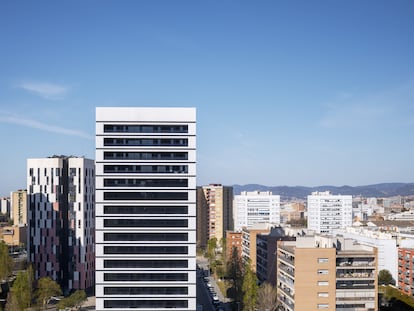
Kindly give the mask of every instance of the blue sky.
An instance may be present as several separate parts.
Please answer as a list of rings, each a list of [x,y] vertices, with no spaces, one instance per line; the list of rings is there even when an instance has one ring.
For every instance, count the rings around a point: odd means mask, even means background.
[[[0,196],[26,186],[26,159],[61,154],[94,157],[95,106],[197,106],[198,130],[198,184],[216,183],[231,184],[261,183],[268,185],[361,185],[384,182],[414,182],[413,145],[414,121],[414,2],[409,0],[291,1],[92,1],[0,1],[0,130],[2,141],[0,156]]]

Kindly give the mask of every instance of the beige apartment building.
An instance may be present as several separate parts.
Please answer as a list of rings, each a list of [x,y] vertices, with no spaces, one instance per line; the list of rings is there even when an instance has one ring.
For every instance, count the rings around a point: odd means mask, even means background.
[[[199,187],[197,189],[197,244],[202,247],[206,247],[208,239],[216,238],[219,244],[225,237],[227,230],[233,230],[233,210],[232,206],[233,200],[233,191],[232,187],[226,186],[219,184],[210,184],[210,185]]]
[[[11,200],[11,207],[12,213],[11,217],[13,221],[14,226],[27,226],[27,191],[25,190],[18,190],[13,192],[12,191]]]
[[[254,272],[256,272],[257,262],[257,235],[262,234],[268,234],[270,231],[270,226],[267,224],[258,224],[251,228],[245,227],[242,228],[242,258],[244,262],[250,261],[251,267]]]
[[[377,300],[378,287],[377,282],[377,248],[361,245],[350,239],[338,238],[323,236],[309,236],[305,237],[297,237],[297,241],[279,241],[277,262],[278,268],[278,300],[282,311],[305,311],[336,310],[357,311],[361,310],[372,311],[378,311]]]

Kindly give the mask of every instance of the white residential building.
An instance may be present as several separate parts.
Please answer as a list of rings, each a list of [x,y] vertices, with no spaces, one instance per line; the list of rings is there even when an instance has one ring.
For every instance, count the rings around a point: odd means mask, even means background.
[[[33,264],[36,279],[43,277],[50,277],[58,282],[62,287],[65,294],[74,289],[86,289],[94,287],[95,271],[94,235],[95,231],[95,207],[94,203],[95,193],[95,172],[94,161],[80,157],[53,156],[48,158],[27,159],[27,198],[28,212],[27,216],[28,224],[28,253],[29,261]]]
[[[280,195],[274,195],[269,191],[258,191],[248,192],[244,191],[239,195],[235,195],[233,202],[234,231],[241,231],[243,227],[251,227],[258,224],[280,225]]]
[[[332,234],[333,229],[345,228],[352,225],[352,195],[333,195],[328,191],[324,192],[314,192],[307,197],[308,228],[318,233],[328,234]]]
[[[4,197],[0,198],[0,213],[6,216],[10,217],[11,213],[11,199],[8,197]]]
[[[150,310],[157,309],[196,310],[196,108],[131,108],[108,107],[96,109],[96,203],[97,207],[96,220],[96,310]]]

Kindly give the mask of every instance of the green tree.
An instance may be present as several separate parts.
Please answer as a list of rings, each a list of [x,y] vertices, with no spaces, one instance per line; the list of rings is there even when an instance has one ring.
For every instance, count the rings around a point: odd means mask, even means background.
[[[215,260],[217,244],[217,238],[211,238],[213,239],[209,239],[207,245],[207,252],[206,256],[211,263],[214,259]]]
[[[227,261],[227,278],[231,280],[232,284],[230,291],[231,293],[227,295],[232,298],[236,301],[241,301],[242,297],[242,292],[243,270],[243,265],[242,260],[237,248],[233,246],[230,257]]]
[[[53,280],[49,277],[43,277],[38,280],[36,295],[36,296],[39,302],[41,302],[43,308],[46,306],[47,302],[50,298],[54,296],[58,296],[62,295],[62,291],[60,287],[57,283],[57,282]]]
[[[0,280],[5,280],[9,276],[10,276],[13,270],[14,263],[13,260],[9,254],[8,246],[6,245],[4,241],[1,241],[0,244]]]
[[[12,298],[11,304],[14,307],[10,310],[23,310],[31,306],[33,289],[34,276],[33,270],[31,266],[29,266],[28,270],[23,272],[19,272],[15,280],[11,289],[11,300]],[[18,309],[13,305],[17,304]]]
[[[85,291],[83,290],[77,290],[69,296],[59,301],[58,305],[57,305],[59,309],[64,309],[68,307],[70,308],[73,307],[80,307],[82,303],[86,300],[87,297]]]
[[[275,311],[277,307],[277,289],[269,283],[265,282],[260,286],[258,290],[257,301],[257,309],[260,311]]]
[[[385,269],[381,270],[380,269],[378,276],[378,284],[381,285],[387,285],[391,284],[395,285],[395,281],[392,276],[392,275],[389,270]]]
[[[249,261],[245,263],[243,279],[242,287],[243,297],[242,301],[243,311],[255,311],[257,303],[258,287],[258,281],[257,277],[255,273],[250,267],[250,263]]]

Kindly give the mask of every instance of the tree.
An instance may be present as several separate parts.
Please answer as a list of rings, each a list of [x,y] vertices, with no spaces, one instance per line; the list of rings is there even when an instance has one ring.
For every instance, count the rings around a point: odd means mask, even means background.
[[[243,311],[255,311],[256,306],[257,302],[258,286],[258,281],[257,277],[255,273],[250,267],[250,263],[249,261],[245,263],[243,279],[242,287],[243,297],[242,301]]]
[[[378,276],[378,284],[381,285],[388,285],[390,284],[395,285],[395,281],[392,276],[392,275],[389,270],[385,269],[381,270],[380,269]]]
[[[10,304],[13,305],[12,310],[23,310],[31,306],[32,298],[34,277],[33,274],[33,270],[31,266],[29,266],[28,270],[24,272],[19,272],[15,280],[11,289],[11,299]],[[18,309],[14,306],[17,305]]]
[[[0,244],[0,280],[5,280],[12,273],[14,264],[13,260],[9,254],[8,246],[6,245],[4,241],[1,241]]]
[[[258,290],[257,301],[257,307],[259,311],[275,311],[277,307],[277,289],[267,282],[265,282],[260,286]]]
[[[229,291],[233,293],[226,295],[232,298],[236,301],[241,301],[242,297],[242,289],[243,271],[243,267],[242,260],[237,248],[233,246],[230,257],[227,261],[227,278],[232,280],[232,286]]]
[[[211,238],[213,239],[209,239],[207,245],[207,252],[206,256],[211,263],[215,258],[217,245],[217,238]]]
[[[62,295],[62,291],[60,287],[57,283],[57,282],[53,280],[49,277],[43,277],[38,280],[37,292],[36,293],[37,299],[41,301],[42,303],[43,308],[46,306],[47,302],[51,297],[56,296]]]
[[[85,291],[83,290],[77,290],[69,296],[59,301],[58,306],[59,309],[64,309],[68,307],[70,308],[73,307],[80,307],[81,304],[85,301],[87,297]]]

